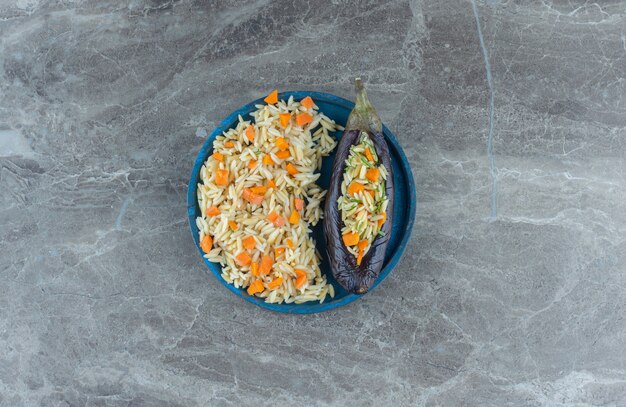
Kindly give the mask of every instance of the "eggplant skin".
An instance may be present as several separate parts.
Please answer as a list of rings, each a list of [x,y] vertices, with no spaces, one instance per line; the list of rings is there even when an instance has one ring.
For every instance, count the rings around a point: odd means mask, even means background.
[[[360,265],[356,265],[356,257],[349,252],[343,243],[341,230],[343,226],[340,209],[337,204],[337,200],[341,195],[341,188],[345,167],[345,162],[350,152],[350,147],[359,141],[360,129],[346,129],[339,143],[332,171],[330,184],[325,204],[324,228],[327,244],[327,251],[333,276],[344,289],[353,294],[365,294],[371,287],[378,277],[383,265],[387,246],[391,233],[391,226],[393,222],[394,195],[393,176],[389,151],[387,144],[382,133],[374,133],[367,131],[373,143],[380,161],[387,171],[386,192],[388,198],[387,217],[381,229],[384,235],[376,237],[368,253],[364,256]]]

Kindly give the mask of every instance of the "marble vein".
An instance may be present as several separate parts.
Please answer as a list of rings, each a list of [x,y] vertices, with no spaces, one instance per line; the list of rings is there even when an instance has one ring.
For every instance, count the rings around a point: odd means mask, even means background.
[[[489,170],[491,178],[491,208],[489,220],[492,222],[497,219],[497,171],[495,162],[495,158],[493,150],[493,141],[495,101],[495,93],[493,83],[491,66],[489,60],[489,54],[485,44],[482,32],[479,13],[475,0],[471,0],[473,13],[475,18],[478,37],[481,50],[485,66],[486,76],[489,92],[489,117],[487,139],[486,145],[489,164]]]

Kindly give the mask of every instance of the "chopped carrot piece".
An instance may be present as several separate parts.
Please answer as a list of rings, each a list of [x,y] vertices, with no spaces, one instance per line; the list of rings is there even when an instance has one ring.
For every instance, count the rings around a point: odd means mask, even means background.
[[[224,186],[228,185],[228,182],[229,170],[217,169],[215,178],[215,182],[217,185]]]
[[[362,261],[364,253],[364,250],[359,250],[358,253],[356,262],[358,266],[359,265],[360,265]]]
[[[251,259],[250,255],[246,252],[245,251],[240,253],[235,257],[237,264],[239,264],[241,266],[245,266],[250,264],[251,263]]]
[[[296,198],[294,200],[294,205],[297,211],[298,210],[302,210],[304,207],[304,203],[306,202],[302,199]]]
[[[218,152],[216,152],[212,155],[215,160],[222,162],[224,161],[224,155]]]
[[[377,168],[371,168],[366,171],[366,178],[371,181],[375,182],[378,181],[380,173],[379,169]]]
[[[259,195],[254,193],[249,189],[244,189],[242,193],[242,195],[243,199],[255,205],[260,206],[265,198],[261,195]]]
[[[255,160],[251,160],[248,164],[248,168],[249,170],[253,170],[256,166],[257,162]]]
[[[247,236],[242,242],[244,248],[249,249],[254,249],[256,245],[256,241],[254,237],[252,236]]]
[[[257,277],[260,275],[259,272],[259,264],[256,262],[252,262],[250,266],[250,270],[252,274],[252,275]]]
[[[231,229],[231,230],[235,231],[239,229],[239,227],[237,223],[233,221],[228,221],[229,226]]]
[[[229,148],[235,147],[234,146],[234,142],[229,140],[229,141],[224,142],[224,147]]]
[[[200,244],[201,249],[205,252],[203,253],[208,253],[211,251],[213,243],[213,239],[208,235],[206,235],[202,240]]]
[[[295,175],[299,173],[298,169],[292,164],[290,163],[288,163],[286,167],[287,172],[291,175]]]
[[[358,242],[358,248],[359,250],[363,250],[367,247],[368,243],[369,243],[367,239],[366,239]]]
[[[250,295],[254,295],[254,294],[263,292],[264,290],[263,282],[261,280],[257,280],[250,284],[250,285],[247,289],[248,294]]]
[[[270,222],[274,223],[278,218],[279,216],[275,211],[271,211],[267,216],[267,218]]]
[[[280,137],[276,139],[275,144],[279,149],[280,150],[287,150],[289,147],[289,143],[282,137]]]
[[[297,210],[293,210],[289,218],[289,222],[294,225],[298,224],[300,220],[300,214]]]
[[[354,232],[349,232],[345,234],[344,233],[343,237],[343,241],[346,246],[352,246],[357,245],[359,241],[359,237],[358,233]]]
[[[274,211],[272,211],[267,215],[267,219],[276,226],[279,227],[283,225],[284,225],[284,218],[280,216]]]
[[[351,195],[355,195],[356,193],[364,191],[364,185],[355,181],[354,181],[349,185],[348,190],[348,194]]]
[[[268,284],[268,288],[271,290],[273,290],[277,288],[282,284],[283,280],[283,278],[282,277],[278,277],[269,283]]]
[[[216,206],[212,206],[208,208],[207,207],[206,214],[209,216],[216,216],[222,213],[221,212]]]
[[[270,188],[276,188],[276,184],[273,180],[269,180],[267,184],[267,187]]]
[[[383,216],[381,220],[380,218],[378,221],[378,227],[380,228],[385,222],[387,217],[386,212],[382,212],[381,215]]]
[[[373,156],[369,148],[365,148],[364,152],[368,160],[373,162],[374,160]]]
[[[273,160],[269,154],[268,154],[263,157],[262,161],[264,165],[271,165],[275,164]]]
[[[276,154],[277,158],[284,159],[289,158],[291,155],[289,150],[284,150],[286,151],[280,151],[276,152]]]
[[[311,109],[313,107],[314,103],[311,97],[309,96],[307,96],[301,100],[300,103],[301,105],[307,109]]]
[[[277,218],[274,224],[276,227],[280,227],[284,225],[285,224],[285,220],[284,217],[280,216],[282,217]]]
[[[278,102],[278,94],[277,90],[273,90],[265,99],[264,97],[264,101],[268,104],[274,104]]]
[[[284,254],[285,250],[285,248],[280,248],[280,247],[275,249],[275,257],[276,259]]]
[[[260,185],[262,186],[257,186],[249,188],[253,193],[260,195],[264,195],[267,191],[267,187]]]
[[[304,112],[299,114],[296,117],[296,123],[301,127],[311,122],[312,122],[313,118],[309,113]]]
[[[291,118],[291,114],[289,113],[281,113],[280,115],[279,113],[280,122],[282,126],[283,127],[287,127],[289,123]]]
[[[259,269],[259,273],[262,275],[266,275],[270,272],[273,265],[273,261],[271,257],[267,255],[264,255],[261,260],[260,266]]]
[[[375,191],[373,190],[365,190],[365,192],[367,192],[372,198],[373,200],[375,197]]]
[[[287,240],[286,238],[286,243],[289,248],[292,249],[294,248],[294,245],[292,240],[288,238]]]
[[[249,125],[246,129],[245,134],[247,138],[250,142],[252,142],[254,141],[255,133],[254,127],[253,125]]]
[[[295,288],[300,289],[306,284],[307,280],[307,276],[306,271],[300,269],[296,269],[295,271],[296,275],[296,279]]]

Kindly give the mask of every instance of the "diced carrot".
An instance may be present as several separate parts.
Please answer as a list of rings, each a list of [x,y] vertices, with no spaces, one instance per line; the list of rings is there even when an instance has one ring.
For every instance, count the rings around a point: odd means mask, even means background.
[[[255,205],[260,206],[264,200],[264,196],[253,193],[250,189],[244,189],[242,193],[242,195],[243,199]]]
[[[367,239],[365,239],[358,242],[358,248],[359,250],[363,250],[367,247],[368,243],[369,243]]]
[[[362,261],[364,253],[364,250],[359,250],[358,253],[356,262],[358,266],[359,265],[360,265]]]
[[[280,216],[281,217],[278,217],[274,223],[274,224],[276,227],[280,227],[284,225],[285,224],[285,220],[284,217]]]
[[[206,235],[202,240],[200,244],[201,249],[205,252],[203,253],[208,253],[211,251],[213,243],[213,239],[208,235]]]
[[[215,178],[215,182],[217,185],[224,186],[228,185],[228,182],[229,170],[217,169]]]
[[[282,137],[280,137],[276,139],[275,144],[279,149],[280,150],[287,150],[289,147],[289,143]]]
[[[311,122],[312,122],[313,118],[309,113],[304,112],[299,114],[296,117],[296,122],[298,126],[302,127],[307,124]]]
[[[249,249],[254,249],[256,245],[256,241],[254,237],[252,236],[247,236],[242,242],[244,248]]]
[[[267,219],[271,222],[276,226],[278,227],[283,226],[285,222],[283,217],[279,216],[274,210],[267,215]]]
[[[378,220],[378,226],[379,228],[385,223],[387,215],[386,216],[386,212],[381,212],[382,218]]]
[[[300,214],[297,210],[293,210],[289,218],[289,222],[294,225],[298,224],[300,220]]]
[[[295,175],[299,173],[298,169],[291,163],[288,163],[286,167],[287,172],[291,175]]]
[[[229,226],[231,229],[231,230],[235,231],[239,229],[239,227],[237,223],[233,221],[228,221]]]
[[[259,264],[256,262],[252,262],[250,266],[250,270],[252,274],[252,275],[257,277],[260,275],[259,272]]]
[[[273,90],[264,100],[267,104],[274,104],[278,102],[278,94],[277,90]]]
[[[224,161],[224,155],[218,152],[216,152],[212,155],[215,160],[222,162]]]
[[[216,216],[222,213],[221,212],[216,206],[212,206],[208,208],[207,207],[206,214],[209,216]]]
[[[253,142],[255,137],[255,132],[254,127],[253,125],[249,125],[246,129],[245,134],[247,138],[250,142]]]
[[[307,96],[301,100],[300,103],[301,105],[307,109],[309,109],[313,107],[314,103],[311,97],[309,96]]]
[[[253,193],[260,195],[264,195],[267,191],[267,187],[260,185],[262,186],[257,186],[249,188]]]
[[[270,188],[276,188],[276,184],[273,180],[269,180],[267,183],[267,187]]]
[[[291,118],[291,114],[289,113],[281,113],[280,115],[279,113],[280,122],[282,126],[283,127],[287,127],[289,123]]]
[[[373,200],[375,197],[375,191],[373,190],[365,190],[365,192],[367,192],[372,198]]]
[[[277,158],[284,159],[289,158],[291,155],[289,150],[283,150],[285,151],[280,151],[276,152],[276,154]]]
[[[369,148],[365,148],[364,152],[368,160],[373,162],[374,160],[373,156],[370,149]]]
[[[300,289],[306,284],[307,280],[307,275],[305,271],[300,269],[296,269],[295,271],[296,275],[296,279],[295,288]]]
[[[343,237],[343,241],[346,246],[352,246],[357,245],[359,241],[359,237],[358,233],[354,232],[349,232],[345,234],[344,233]]]
[[[356,193],[364,191],[364,185],[355,181],[354,181],[349,185],[348,190],[348,194],[351,195],[355,195]]]
[[[267,255],[264,255],[261,260],[260,266],[259,269],[259,273],[262,275],[266,275],[270,272],[273,265],[273,261],[271,257]]]
[[[251,263],[251,259],[250,255],[246,252],[245,251],[240,253],[235,257],[237,264],[239,264],[241,266],[245,266],[250,264]]]
[[[298,210],[302,210],[304,207],[304,203],[306,202],[302,199],[296,198],[294,200],[294,205],[297,211]]]
[[[284,254],[285,250],[285,248],[282,248],[280,247],[275,249],[275,257],[276,259]]]
[[[279,216],[275,211],[271,211],[267,216],[267,218],[270,222],[274,223],[278,218]]]
[[[273,160],[269,154],[267,154],[263,157],[262,161],[264,165],[271,165],[275,164]]]
[[[283,280],[283,278],[281,277],[277,277],[269,283],[268,284],[268,288],[271,290],[273,290],[277,288],[282,284]]]
[[[287,240],[286,238],[286,243],[289,248],[292,249],[294,248],[294,245],[292,240],[288,238]]]
[[[229,140],[229,141],[224,142],[224,147],[229,148],[235,147],[234,146],[234,142]]]
[[[263,292],[264,290],[263,282],[261,280],[257,280],[250,284],[250,285],[247,289],[248,294],[250,295],[254,295],[254,294]]]
[[[253,170],[256,166],[257,162],[255,160],[251,160],[248,164],[248,168],[249,170]]]
[[[366,171],[366,178],[371,181],[375,182],[378,181],[380,173],[379,169],[377,168],[371,168]]]

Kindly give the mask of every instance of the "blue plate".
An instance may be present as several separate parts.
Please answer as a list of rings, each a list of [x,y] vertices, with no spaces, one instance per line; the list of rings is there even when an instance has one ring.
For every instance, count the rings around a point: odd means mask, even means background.
[[[379,277],[369,292],[373,291],[390,273],[399,261],[406,247],[414,222],[416,206],[415,201],[415,188],[411,170],[406,157],[396,138],[385,126],[384,133],[390,150],[395,189],[394,212],[391,237],[387,249],[384,266]],[[275,311],[299,314],[321,312],[343,306],[360,298],[361,296],[347,293],[335,280],[330,269],[325,247],[326,243],[322,225],[322,220],[313,229],[313,234],[318,250],[322,257],[321,270],[335,289],[335,298],[327,297],[324,303],[312,302],[301,304],[268,304],[261,298],[248,295],[245,290],[236,288],[221,277],[221,267],[219,263],[212,263],[203,258],[205,263],[221,284],[238,296],[258,306]],[[189,223],[193,239],[200,254],[203,255],[199,242],[199,232],[195,221],[200,212],[196,197],[197,185],[200,181],[200,170],[204,162],[212,152],[212,144],[216,137],[237,124],[239,114],[246,120],[250,119],[250,113],[256,110],[254,105],[264,103],[262,97],[242,107],[228,116],[212,133],[205,142],[195,161],[188,188],[187,198]],[[322,112],[339,124],[345,125],[348,116],[355,103],[327,93],[301,91],[279,93],[279,99],[287,100],[292,95],[296,101],[310,95]],[[318,184],[327,190],[329,185],[332,165],[335,153],[324,159]],[[332,135],[338,139],[343,135],[340,131]]]

